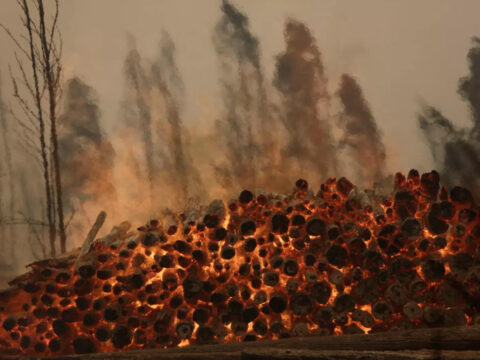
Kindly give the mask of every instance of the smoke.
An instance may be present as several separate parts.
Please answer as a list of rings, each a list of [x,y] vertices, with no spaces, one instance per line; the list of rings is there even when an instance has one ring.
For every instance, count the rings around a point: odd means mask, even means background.
[[[467,56],[469,63],[470,75],[460,79],[458,91],[462,98],[468,101],[470,109],[472,114],[473,124],[471,135],[472,140],[480,144],[480,38],[474,37],[472,41],[474,45],[469,51]]]
[[[272,191],[284,191],[299,177],[307,177],[315,181],[334,174],[337,168],[336,145],[330,129],[329,97],[325,72],[315,40],[305,25],[292,20],[287,21],[285,31],[286,51],[278,56],[273,83],[280,100],[275,105],[267,98],[268,88],[262,68],[259,41],[250,31],[248,18],[227,1],[222,1],[222,15],[213,32],[213,44],[218,57],[223,111],[212,132],[213,145],[205,145],[200,150],[213,167],[199,169],[190,154],[192,143],[182,120],[182,110],[185,105],[184,85],[175,61],[175,46],[167,32],[163,32],[158,55],[151,61],[142,59],[132,40],[125,64],[127,90],[123,108],[126,126],[131,128],[129,139],[131,149],[128,162],[140,184],[148,178],[153,215],[162,209],[188,203],[189,198],[205,199],[209,196],[202,184],[207,178],[209,185],[209,193],[231,193],[243,188],[267,187]],[[360,139],[355,143],[354,136],[345,135],[344,143],[361,150],[361,154],[352,149],[369,167],[364,173],[374,169],[373,178],[383,170],[385,152],[373,118],[359,88],[344,78],[341,96],[346,109],[345,117],[350,117],[344,125],[355,129],[354,123],[362,122],[355,131]],[[212,189],[211,176],[222,189]],[[196,151],[201,141],[197,137],[195,141]],[[140,134],[139,139],[131,138],[134,133]],[[138,142],[143,149],[138,153]],[[355,96],[362,97],[356,103]],[[368,138],[373,136],[373,144]]]
[[[285,26],[285,50],[277,56],[273,79],[265,75],[261,63],[260,43],[250,30],[248,18],[227,1],[222,1],[222,16],[214,28],[212,38],[219,65],[219,80],[221,85],[222,109],[221,116],[200,132],[190,134],[184,120],[184,110],[187,104],[181,73],[177,66],[175,45],[167,32],[163,31],[156,55],[151,59],[144,58],[130,36],[124,62],[125,92],[120,107],[120,119],[107,139],[102,131],[99,107],[93,89],[75,77],[66,84],[64,111],[61,117],[60,147],[64,201],[68,214],[76,214],[68,229],[80,242],[100,209],[109,213],[104,229],[128,219],[137,222],[183,210],[189,206],[209,201],[212,194],[233,194],[244,188],[254,189],[262,187],[275,192],[285,192],[299,178],[305,178],[314,183],[336,174],[339,167],[337,152],[340,148],[348,149],[348,156],[358,162],[358,172],[365,183],[382,176],[386,159],[384,146],[373,115],[356,80],[349,75],[343,75],[337,95],[343,106],[339,119],[330,115],[331,98],[327,90],[327,78],[318,46],[308,27],[300,22],[288,20]],[[439,160],[460,163],[463,158],[472,166],[477,162],[464,136],[456,133],[450,123],[423,116],[422,127]],[[32,191],[30,178],[24,177],[20,190],[27,197],[40,195]],[[334,124],[342,128],[340,145],[333,136]],[[29,240],[34,243],[37,237],[32,233]],[[444,145],[447,139],[455,149]],[[36,253],[44,252],[40,245]],[[462,142],[459,151],[455,144]]]
[[[440,170],[442,181],[450,187],[460,185],[470,188],[475,192],[480,184],[480,159],[478,153],[478,144],[468,135],[468,131],[456,129],[450,120],[443,116],[439,110],[433,107],[425,107],[418,117],[419,125],[428,142],[435,162]]]
[[[311,173],[324,177],[335,174],[337,168],[334,141],[332,137],[329,121],[329,96],[327,92],[327,80],[325,75],[320,52],[317,47],[316,42],[306,25],[290,19],[286,25],[285,31],[286,51],[277,57],[276,69],[274,83],[281,95],[280,117],[286,130],[287,141],[286,146],[283,150],[283,155],[287,161],[290,160],[290,168],[296,164],[299,173],[306,168],[310,168]]]
[[[337,93],[343,106],[343,111],[340,115],[339,124],[343,131],[343,136],[340,141],[340,145],[347,147],[352,158],[356,160],[357,166],[356,172],[364,182],[369,184],[373,181],[381,178],[384,172],[386,155],[384,146],[376,122],[366,101],[362,91],[356,80],[348,74],[344,74],[341,78],[340,88]]]
[[[164,115],[160,120],[163,126],[158,130],[167,135],[164,153],[167,153],[167,157],[164,157],[164,163],[162,167],[162,173],[168,173],[169,184],[176,187],[185,204],[191,198],[200,198],[204,193],[202,181],[199,172],[196,168],[188,151],[189,139],[188,133],[183,124],[181,116],[181,110],[184,105],[184,85],[175,62],[175,46],[168,33],[163,31],[159,49],[159,54],[152,66],[152,74],[151,79],[153,88],[158,90],[160,99],[163,104],[163,111]],[[166,118],[166,122],[161,120]]]
[[[214,46],[218,57],[220,68],[220,78],[224,108],[224,112],[221,118],[216,122],[217,134],[223,141],[227,161],[214,163],[217,180],[224,188],[235,189],[239,187],[246,188],[252,188],[265,185],[267,177],[271,181],[276,178],[274,174],[276,169],[275,146],[271,133],[276,127],[267,99],[263,73],[260,63],[260,52],[258,39],[250,33],[248,18],[227,1],[223,1],[221,9],[223,13],[221,18],[215,27],[213,37]]]
[[[446,176],[449,186],[460,185],[473,189],[472,191],[477,195],[479,195],[480,176],[480,161],[477,150],[473,147],[471,143],[461,138],[460,138],[455,141],[445,143],[445,161],[444,174],[449,174]]]
[[[471,189],[478,197],[480,193],[480,140],[480,39],[475,37],[473,41],[473,46],[469,51],[467,57],[469,63],[470,75],[460,78],[458,92],[462,98],[468,102],[472,117],[473,123],[471,128],[463,129],[456,128],[450,120],[443,116],[441,112],[435,108],[430,106],[425,107],[418,117],[420,127],[429,144],[434,160],[439,168],[443,181],[450,186],[465,186]]]
[[[138,144],[143,147],[143,153],[132,151],[127,154],[128,159],[122,158],[122,162],[126,161],[135,169],[129,173],[134,174],[135,180],[139,185],[145,182],[145,172],[149,185],[148,194],[141,193],[136,196],[148,198],[150,205],[150,214],[157,217],[160,210],[170,207],[180,209],[190,203],[206,199],[200,174],[189,152],[190,141],[188,131],[183,125],[182,114],[185,104],[184,86],[175,59],[175,46],[168,33],[163,31],[157,56],[151,61],[142,59],[134,45],[134,41],[130,39],[130,48],[125,61],[125,69],[127,92],[123,103],[124,117],[124,126],[121,126],[119,132],[134,133],[128,135],[128,140],[122,136],[122,140],[130,141],[134,147]],[[139,140],[135,138],[135,134],[140,134]]]
[[[128,125],[139,129],[144,150],[147,177],[147,181],[149,186],[149,196],[154,202],[154,186],[156,170],[156,163],[154,159],[154,146],[152,132],[152,118],[149,105],[149,94],[151,89],[148,76],[141,63],[140,55],[136,48],[133,38],[129,38],[130,48],[125,60],[124,67],[125,76],[127,85],[131,90],[126,102],[125,107],[127,111],[125,117]],[[133,107],[131,101],[135,104]]]
[[[63,111],[59,119],[61,126],[59,137],[59,147],[61,154],[62,181],[65,212],[67,216],[88,216],[82,207],[85,202],[99,202],[114,196],[115,192],[111,179],[114,156],[114,150],[109,140],[105,137],[101,128],[100,112],[93,89],[77,78],[72,78],[65,86]],[[70,232],[78,232],[80,225],[84,220],[79,219],[70,224]]]
[[[38,260],[47,258],[47,254],[49,254],[45,240],[47,227],[37,226],[33,226],[30,224],[28,231],[22,232],[23,236],[27,242],[21,245],[28,248],[32,259]],[[21,200],[23,203],[23,214],[26,219],[34,219],[38,217],[37,211],[35,204],[42,199],[30,185],[27,179],[28,174],[23,168],[17,176],[18,180],[18,187],[20,188]],[[45,218],[45,207],[43,201],[41,201],[42,206],[41,210],[42,216],[39,218]],[[24,251],[21,255],[23,257],[28,256]],[[15,242],[14,247],[19,246],[19,242]],[[0,278],[0,284],[2,279]],[[19,266],[18,262],[16,265]]]
[[[439,164],[443,162],[445,158],[445,144],[461,136],[454,127],[450,120],[444,117],[438,109],[427,105],[418,116],[418,120],[420,128],[429,144],[429,145],[434,161]]]

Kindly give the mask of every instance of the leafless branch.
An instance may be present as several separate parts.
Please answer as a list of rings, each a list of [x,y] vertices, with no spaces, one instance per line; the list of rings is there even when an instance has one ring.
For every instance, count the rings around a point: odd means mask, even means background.
[[[55,12],[51,28],[50,34],[50,38],[49,43],[54,45],[55,44],[54,40],[54,36],[56,32],[57,24],[59,13],[59,5],[58,0],[56,0],[55,3]]]
[[[0,24],[0,28],[2,28],[7,34],[17,47],[30,61],[31,59],[27,52],[22,46],[18,40],[13,35],[9,29],[2,24]]]
[[[22,134],[29,143],[30,145],[35,143],[37,141],[33,139],[36,135],[36,133],[23,122],[24,121],[18,120],[18,123],[23,130],[23,132]],[[15,129],[15,131],[18,131],[18,129]]]
[[[28,80],[22,61],[19,58],[17,53],[16,52],[14,53],[16,60],[17,64],[22,76],[23,82],[24,84],[27,88],[28,89],[31,96],[34,97],[34,92],[32,87],[29,81]]]
[[[13,96],[17,99],[18,103],[22,109],[27,115],[33,117],[31,118],[36,118],[37,116],[30,107],[23,97],[21,97],[18,93]]]
[[[42,162],[42,161],[38,154],[32,150],[30,149],[30,145],[21,139],[20,138],[16,140],[18,144],[26,154],[32,157],[35,161],[35,163],[37,163],[41,164]]]
[[[74,209],[65,224],[65,229],[69,229],[68,228],[73,219],[76,214],[76,210]]]

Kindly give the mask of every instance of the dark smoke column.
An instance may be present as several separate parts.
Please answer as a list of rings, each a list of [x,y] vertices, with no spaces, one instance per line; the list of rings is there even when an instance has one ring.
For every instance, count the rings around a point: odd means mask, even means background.
[[[164,114],[159,121],[161,125],[157,131],[159,138],[164,140],[157,145],[164,147],[158,151],[161,155],[160,160],[160,171],[168,184],[177,192],[180,199],[185,203],[191,198],[200,199],[204,193],[203,186],[199,171],[196,167],[188,150],[189,142],[189,136],[182,120],[182,107],[184,100],[184,85],[175,61],[175,45],[168,33],[163,31],[159,49],[159,54],[152,65],[150,78],[152,89],[157,89],[160,96],[156,101],[162,104],[164,109]]]
[[[433,107],[426,107],[418,117],[420,127],[427,140],[435,162],[440,170],[443,182],[450,187],[459,185],[470,187],[477,197],[480,195],[478,189],[480,185],[480,158],[478,154],[478,143],[468,137],[465,131],[456,129],[450,120],[444,117],[440,111]]]
[[[151,214],[158,212],[162,206],[182,206],[191,198],[200,198],[204,193],[200,174],[192,160],[188,150],[189,144],[188,132],[182,121],[182,113],[184,102],[184,86],[175,61],[175,45],[167,32],[163,31],[158,53],[153,61],[143,58],[136,48],[134,38],[129,38],[130,48],[125,61],[125,71],[127,91],[125,100],[123,104],[124,116],[124,125],[132,132],[138,134],[143,151],[139,158],[132,157],[132,163],[140,169],[144,166],[149,188],[148,194],[141,195],[149,198]],[[139,182],[145,183],[144,175],[139,175]],[[166,199],[171,199],[174,203],[167,205]]]
[[[343,136],[341,140],[341,145],[347,146],[358,165],[358,171],[363,181],[369,184],[373,181],[377,180],[382,176],[385,164],[385,148],[380,135],[377,125],[360,87],[354,78],[347,74],[342,75],[340,88],[338,94],[343,106],[343,111],[340,116],[339,123],[343,131]]]
[[[127,84],[132,91],[134,99],[131,101],[136,105],[128,107],[126,112],[128,120],[138,128],[143,143],[147,176],[149,187],[149,195],[151,202],[155,202],[154,193],[154,187],[156,172],[156,164],[154,158],[155,153],[152,132],[153,127],[152,122],[151,110],[148,101],[151,88],[147,74],[141,63],[140,55],[137,50],[133,38],[129,38],[129,43],[130,49],[124,63],[124,68]]]
[[[467,57],[469,64],[470,74],[460,79],[458,91],[462,98],[468,102],[473,124],[472,128],[464,129],[458,128],[437,109],[431,106],[425,106],[418,116],[419,125],[428,142],[434,159],[441,173],[442,178],[446,184],[451,187],[458,185],[471,188],[477,197],[480,196],[480,163],[480,38],[473,38],[474,45],[469,51]]]
[[[99,195],[109,197],[114,194],[114,188],[110,181],[112,174],[114,152],[111,144],[105,137],[102,132],[100,120],[100,111],[96,101],[93,89],[77,78],[73,78],[66,84],[64,110],[58,122],[63,126],[59,138],[59,148],[62,154],[61,160],[64,204],[67,218],[74,212],[80,212],[82,203],[88,200],[97,199]]]
[[[287,132],[287,143],[283,154],[288,158],[297,159],[301,167],[310,167],[324,177],[330,176],[335,173],[336,165],[336,158],[328,120],[328,111],[329,97],[327,91],[327,83],[321,58],[320,53],[308,28],[303,24],[290,19],[286,25],[285,31],[286,51],[278,56],[274,84],[282,96],[282,120]]]
[[[246,187],[253,187],[260,184],[259,176],[269,177],[267,172],[274,168],[272,154],[273,150],[272,131],[275,131],[266,97],[263,73],[260,64],[260,53],[258,40],[251,33],[248,27],[248,18],[228,2],[224,1],[221,9],[223,14],[214,31],[213,40],[220,64],[220,78],[222,89],[222,97],[225,109],[224,113],[217,123],[217,131],[225,143],[227,162],[222,164],[214,164],[218,181],[225,187],[237,186]]]
[[[470,50],[467,56],[469,63],[470,75],[460,79],[460,82],[458,91],[462,98],[468,101],[472,115],[473,125],[471,135],[473,140],[477,146],[480,144],[480,38],[474,37],[472,40],[474,45]]]

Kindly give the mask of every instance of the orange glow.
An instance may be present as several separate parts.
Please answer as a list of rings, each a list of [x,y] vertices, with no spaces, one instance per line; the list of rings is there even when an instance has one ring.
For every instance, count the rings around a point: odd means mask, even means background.
[[[297,181],[295,191],[288,196],[258,195],[244,190],[236,201],[208,207],[196,221],[187,225],[179,215],[174,226],[154,220],[121,238],[100,238],[93,245],[90,254],[75,273],[73,264],[75,258],[34,263],[31,272],[11,282],[12,287],[0,294],[0,349],[3,354],[49,355],[123,350],[249,340],[272,339],[313,334],[367,333],[402,328],[472,324],[478,317],[478,307],[472,305],[472,299],[480,299],[480,279],[473,272],[479,248],[480,220],[478,209],[464,191],[452,192],[448,199],[437,200],[434,175],[411,172],[407,180],[398,174],[395,191],[389,199],[363,194],[345,179],[329,179],[314,196],[305,181]]]

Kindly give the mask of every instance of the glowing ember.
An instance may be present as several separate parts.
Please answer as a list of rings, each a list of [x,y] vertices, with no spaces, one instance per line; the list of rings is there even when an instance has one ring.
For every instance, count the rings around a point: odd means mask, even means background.
[[[295,193],[287,197],[244,192],[226,208],[222,201],[213,201],[199,221],[186,214],[162,222],[154,220],[130,234],[125,223],[114,229],[111,234],[94,242],[89,252],[78,260],[75,255],[33,264],[31,272],[13,281],[12,288],[0,293],[0,348],[7,354],[38,354],[47,355],[112,351],[148,347],[162,347],[321,334],[352,334],[410,328],[464,325],[477,322],[480,303],[480,217],[470,193],[462,188],[440,189],[438,175],[434,172],[420,176],[412,170],[407,178],[397,173],[394,196],[390,199],[382,199],[359,191],[346,179],[329,179],[314,196],[305,180],[297,180]],[[75,259],[79,266],[74,270]]]

